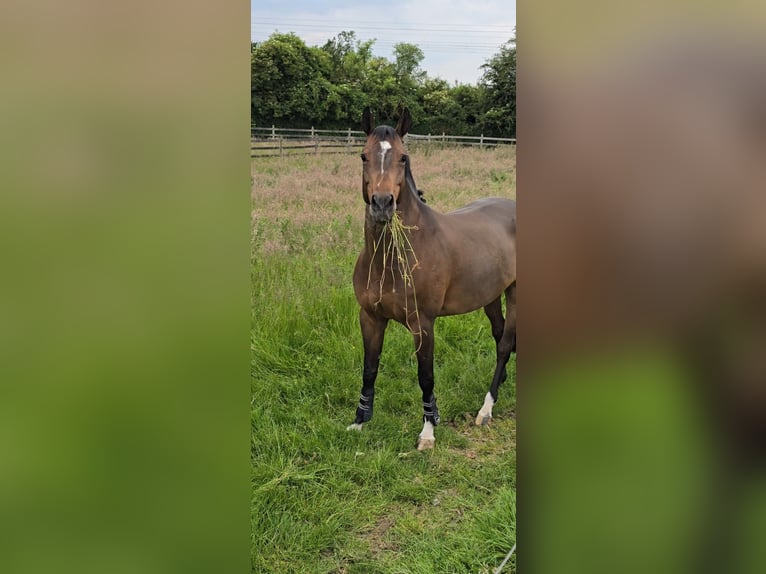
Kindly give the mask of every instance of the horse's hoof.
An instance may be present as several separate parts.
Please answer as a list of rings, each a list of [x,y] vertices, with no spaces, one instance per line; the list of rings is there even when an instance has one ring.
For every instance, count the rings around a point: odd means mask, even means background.
[[[476,419],[475,424],[477,426],[488,426],[492,418],[491,415],[485,415],[479,414]]]
[[[419,438],[417,444],[417,450],[422,451],[434,448],[435,444],[435,438]]]
[[[346,430],[348,431],[352,430],[361,431],[363,427],[363,425],[359,423],[354,423],[347,426]]]

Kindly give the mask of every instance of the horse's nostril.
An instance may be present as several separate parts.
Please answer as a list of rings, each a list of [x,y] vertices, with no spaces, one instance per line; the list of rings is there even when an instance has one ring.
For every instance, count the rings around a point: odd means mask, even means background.
[[[394,199],[392,194],[384,194],[386,195],[378,194],[374,194],[372,197],[372,201],[375,206],[382,209],[390,207],[393,203]]]

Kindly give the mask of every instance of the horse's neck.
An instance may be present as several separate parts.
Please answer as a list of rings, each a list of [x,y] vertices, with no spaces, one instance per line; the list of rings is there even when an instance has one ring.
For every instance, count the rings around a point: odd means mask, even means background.
[[[418,197],[417,190],[414,180],[410,173],[405,179],[405,188],[402,192],[400,198],[398,211],[404,225],[409,226],[420,225],[425,205]]]

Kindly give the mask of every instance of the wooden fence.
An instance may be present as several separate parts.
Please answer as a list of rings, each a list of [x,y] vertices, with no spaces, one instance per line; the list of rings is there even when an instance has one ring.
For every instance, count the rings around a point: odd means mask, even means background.
[[[366,138],[364,132],[349,129],[345,130],[292,129],[288,128],[263,127],[251,126],[251,157],[279,156],[293,154],[348,153],[356,153],[363,147]],[[443,134],[407,134],[404,139],[406,144],[410,147],[423,145],[452,146],[477,146],[481,148],[494,147],[500,145],[516,145],[516,138],[496,138],[484,136],[452,136]]]

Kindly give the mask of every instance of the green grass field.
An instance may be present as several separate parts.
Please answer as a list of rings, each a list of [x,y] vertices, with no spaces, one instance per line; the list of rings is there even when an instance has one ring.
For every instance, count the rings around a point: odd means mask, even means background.
[[[253,161],[252,268],[253,289],[252,342],[252,567],[254,572],[345,573],[393,573],[492,572],[515,542],[515,356],[509,364],[509,380],[502,386],[491,426],[476,428],[472,422],[488,389],[495,363],[494,344],[484,312],[439,319],[436,324],[435,389],[442,417],[433,451],[417,452],[414,442],[422,426],[422,409],[411,336],[398,324],[389,325],[376,388],[375,416],[360,434],[344,430],[353,419],[361,383],[362,348],[351,278],[354,263],[361,247],[364,209],[360,191],[361,170],[358,155],[261,158]],[[513,148],[494,150],[414,150],[411,155],[414,175],[432,207],[443,212],[485,195],[515,197],[515,158]],[[514,572],[513,559],[503,571]]]

